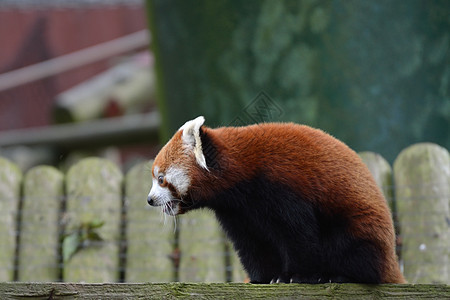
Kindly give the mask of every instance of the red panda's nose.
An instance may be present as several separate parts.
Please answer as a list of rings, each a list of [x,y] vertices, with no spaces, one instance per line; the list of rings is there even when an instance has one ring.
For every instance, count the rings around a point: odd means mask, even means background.
[[[148,195],[147,201],[149,205],[154,206],[154,200],[149,196]]]

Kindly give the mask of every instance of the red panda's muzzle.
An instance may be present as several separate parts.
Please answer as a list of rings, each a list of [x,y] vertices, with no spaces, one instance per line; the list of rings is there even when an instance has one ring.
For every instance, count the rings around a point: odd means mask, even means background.
[[[163,203],[156,201],[151,197],[149,196],[147,199],[148,204],[154,207],[161,207],[162,205],[163,212],[169,215],[173,216],[181,214],[183,214],[187,211],[183,208],[183,203],[180,199],[176,199]]]
[[[164,213],[173,216],[177,215],[182,214],[181,204],[180,206],[181,201],[177,200],[173,200],[164,204],[163,209]]]

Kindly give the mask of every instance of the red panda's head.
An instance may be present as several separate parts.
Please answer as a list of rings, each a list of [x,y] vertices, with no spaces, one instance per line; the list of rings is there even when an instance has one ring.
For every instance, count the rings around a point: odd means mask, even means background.
[[[192,205],[188,193],[195,178],[195,174],[201,172],[208,172],[208,169],[202,147],[202,141],[200,135],[201,127],[205,121],[204,117],[200,116],[193,120],[186,122],[175,134],[172,138],[161,150],[155,158],[152,169],[152,178],[153,182],[152,187],[148,196],[148,203],[153,206],[163,206],[164,212],[170,215],[175,215],[185,213]]]

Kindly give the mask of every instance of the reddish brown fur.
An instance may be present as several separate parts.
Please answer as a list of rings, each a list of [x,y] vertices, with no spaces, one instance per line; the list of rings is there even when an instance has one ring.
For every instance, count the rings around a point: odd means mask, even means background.
[[[215,129],[201,127],[217,147],[219,164],[226,169],[218,174],[201,169],[192,157],[185,154],[182,149],[181,132],[177,132],[164,151],[164,156],[156,158],[155,163],[163,170],[176,161],[189,171],[192,181],[191,192],[206,198],[212,196],[220,190],[228,188],[240,181],[250,178],[258,173],[263,173],[273,180],[296,189],[309,200],[331,212],[337,212],[351,220],[350,231],[355,237],[366,238],[377,241],[385,253],[385,263],[382,267],[382,281],[392,283],[404,283],[405,281],[399,269],[395,253],[395,236],[390,212],[385,200],[368,169],[355,152],[338,140],[319,130],[297,124],[262,124],[245,127],[226,127]]]

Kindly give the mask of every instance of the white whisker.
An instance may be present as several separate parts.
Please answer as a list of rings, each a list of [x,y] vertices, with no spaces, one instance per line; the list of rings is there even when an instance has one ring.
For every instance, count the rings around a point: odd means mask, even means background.
[[[174,221],[173,233],[177,232],[176,231],[177,225],[177,218],[175,215],[172,217]]]
[[[168,203],[165,203],[163,207],[164,215],[164,226],[168,225],[167,224],[167,217],[168,219],[167,213],[164,213],[170,208]]]

